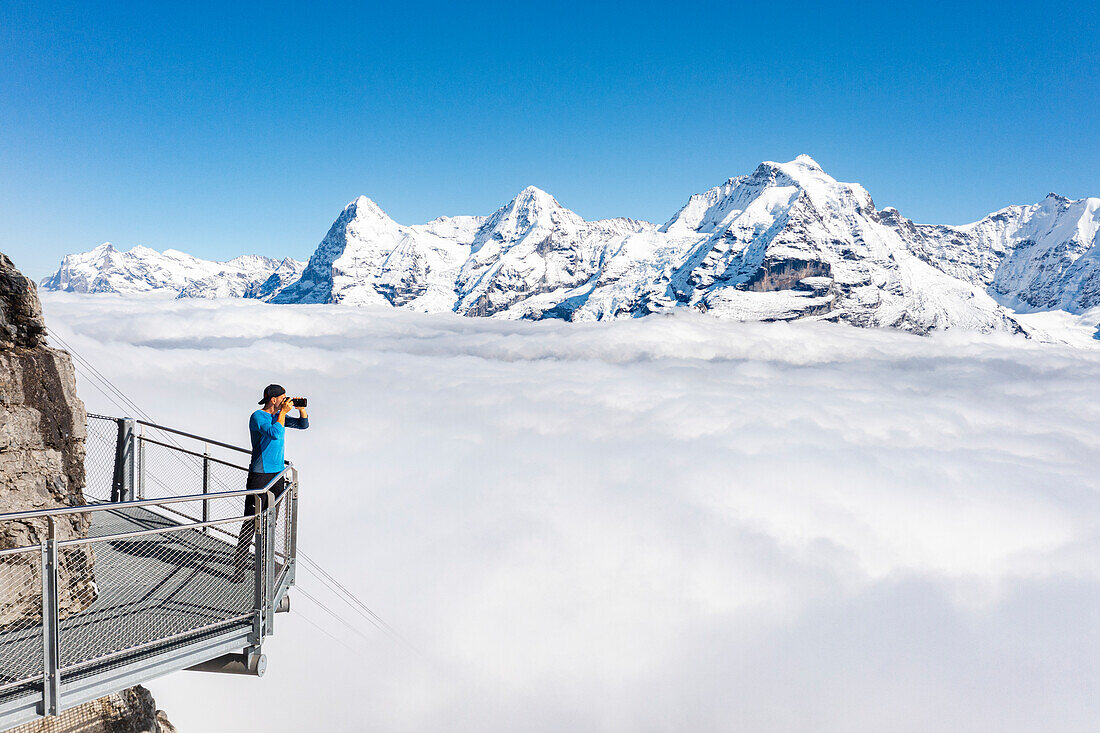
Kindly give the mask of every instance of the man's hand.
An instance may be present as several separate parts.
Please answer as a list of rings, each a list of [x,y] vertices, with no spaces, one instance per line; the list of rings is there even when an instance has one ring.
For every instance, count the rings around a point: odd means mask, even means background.
[[[288,413],[294,408],[294,404],[292,399],[286,398],[283,402],[280,408],[280,413],[285,416]]]

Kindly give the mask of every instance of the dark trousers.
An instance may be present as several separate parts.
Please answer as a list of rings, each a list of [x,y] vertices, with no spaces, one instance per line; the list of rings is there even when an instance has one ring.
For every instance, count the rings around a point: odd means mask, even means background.
[[[242,524],[238,540],[236,552],[236,563],[239,575],[244,570],[248,556],[248,549],[254,538],[258,540],[259,530],[259,520],[245,520]],[[254,494],[245,497],[244,516],[255,516],[267,508],[267,494]],[[246,485],[247,490],[261,489],[268,485],[278,474],[274,473],[265,473],[249,472]],[[281,478],[269,488],[276,500],[285,490],[285,479]],[[259,545],[257,540],[257,550]]]

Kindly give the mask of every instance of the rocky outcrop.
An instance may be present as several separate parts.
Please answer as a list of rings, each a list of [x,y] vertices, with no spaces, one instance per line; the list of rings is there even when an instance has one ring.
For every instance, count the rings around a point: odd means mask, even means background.
[[[765,292],[796,289],[801,281],[808,278],[831,278],[831,268],[828,263],[795,259],[764,260],[758,271],[744,283],[743,289],[758,292]]]
[[[140,685],[115,694],[109,695],[65,711],[57,717],[46,718],[12,729],[7,733],[176,733],[176,728],[172,725],[164,711],[156,709],[155,701],[149,691]]]
[[[84,446],[86,415],[83,404],[76,394],[74,370],[68,354],[45,345],[45,328],[34,284],[20,274],[6,256],[0,253],[0,513],[84,504]],[[40,615],[39,557],[29,553],[8,556],[0,567],[0,627]],[[93,557],[89,548],[65,550],[59,559],[59,598],[63,615],[78,612],[92,603],[96,596],[92,579]],[[37,545],[47,538],[47,524],[43,519],[0,523],[0,549]],[[88,515],[76,514],[56,519],[57,539],[68,539],[87,535]]]

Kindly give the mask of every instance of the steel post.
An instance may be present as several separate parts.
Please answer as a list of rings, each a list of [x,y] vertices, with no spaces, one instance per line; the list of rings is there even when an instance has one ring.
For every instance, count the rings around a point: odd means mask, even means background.
[[[254,644],[259,645],[266,634],[265,613],[265,599],[266,577],[264,569],[264,560],[266,553],[263,544],[263,538],[266,533],[262,526],[266,519],[266,513],[261,510],[260,503],[260,496],[256,495],[255,500],[256,504],[254,508],[253,531],[255,550],[253,566],[254,574],[254,612],[255,616],[253,624]]]
[[[134,429],[135,421],[131,418],[118,418],[116,421],[118,426],[113,483],[112,488],[112,501],[128,501],[133,499],[134,475]]]
[[[297,535],[299,488],[297,468],[291,468],[291,489],[292,493],[289,499],[290,503],[290,538],[287,550],[288,576],[290,584],[293,586],[296,568],[296,551]]]
[[[208,443],[204,443],[202,478],[202,493],[205,495],[210,493],[211,477],[211,464]],[[208,522],[210,516],[209,501],[203,499],[202,506],[202,522]],[[204,528],[203,532],[209,535],[209,528]]]
[[[271,634],[273,630],[273,622],[275,610],[275,579],[274,560],[275,534],[277,527],[277,519],[275,514],[274,495],[270,490],[264,493],[266,506],[264,511],[265,517],[264,529],[265,563],[265,597],[265,628],[267,634]]]
[[[135,446],[137,453],[137,480],[136,484],[137,492],[137,499],[145,499],[145,482],[146,472],[145,467],[146,459],[145,461],[146,446],[144,442],[145,425],[139,423],[137,437],[135,442]]]
[[[42,567],[42,618],[44,665],[43,704],[43,715],[57,715],[61,708],[60,701],[59,605],[58,584],[58,559],[55,521],[52,516],[48,518],[48,538],[42,547],[43,556]]]

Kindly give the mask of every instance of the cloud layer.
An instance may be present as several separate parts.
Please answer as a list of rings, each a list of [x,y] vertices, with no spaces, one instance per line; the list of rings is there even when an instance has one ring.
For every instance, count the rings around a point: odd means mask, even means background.
[[[245,423],[263,385],[273,380],[310,397],[313,428],[290,436],[288,454],[302,470],[301,545],[408,638],[422,654],[406,654],[343,607],[367,638],[351,633],[299,594],[268,647],[270,671],[261,681],[180,673],[152,685],[159,703],[184,730],[832,730],[1080,730],[1100,717],[1100,407],[1100,351],[953,332],[927,338],[823,324],[736,324],[687,313],[605,324],[521,323],[342,308],[47,295],[43,298],[49,325],[160,421],[236,442],[246,442]],[[93,411],[120,412],[84,380],[80,392]],[[303,574],[301,588],[321,597],[317,579]]]

